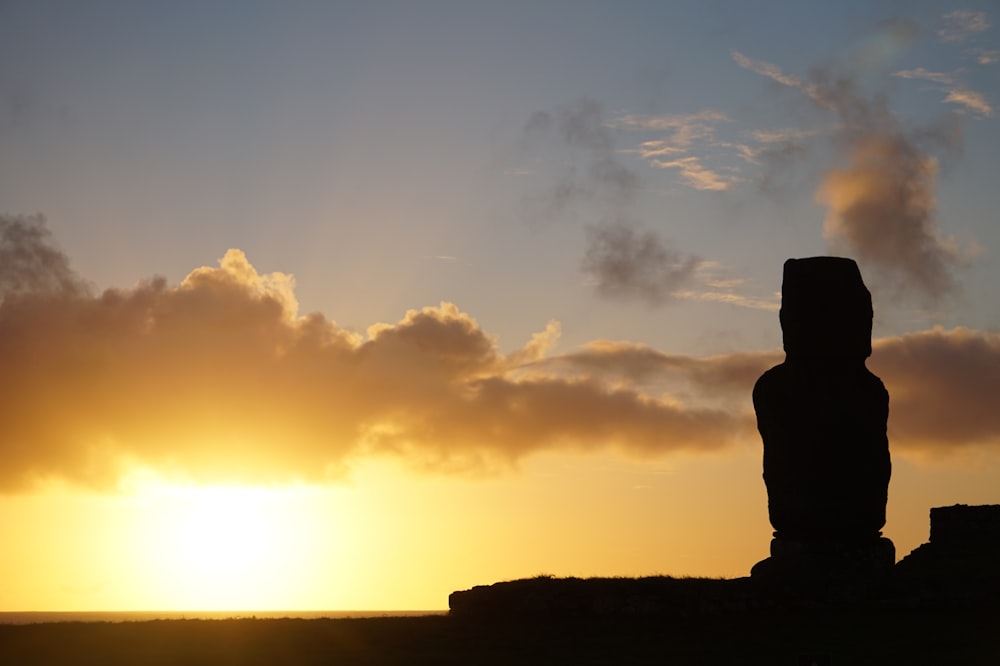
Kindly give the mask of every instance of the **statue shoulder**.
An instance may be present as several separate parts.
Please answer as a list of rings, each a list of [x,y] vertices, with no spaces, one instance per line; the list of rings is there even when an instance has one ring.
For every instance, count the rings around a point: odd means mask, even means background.
[[[773,391],[787,382],[789,372],[789,368],[785,363],[781,363],[764,372],[757,380],[754,385],[753,394],[755,399],[759,396]]]
[[[877,387],[884,391],[886,390],[881,378],[873,373],[865,366],[862,374],[865,382],[874,387]]]

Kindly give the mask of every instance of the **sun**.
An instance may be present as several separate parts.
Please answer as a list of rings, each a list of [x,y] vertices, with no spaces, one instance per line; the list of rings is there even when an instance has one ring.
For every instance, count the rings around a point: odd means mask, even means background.
[[[183,610],[262,610],[299,605],[292,595],[307,586],[304,573],[320,539],[328,538],[329,524],[319,519],[313,507],[315,499],[307,488],[262,488],[238,486],[190,486],[159,483],[144,487],[141,495],[145,516],[141,532],[134,535],[137,565],[143,568],[150,587],[147,596],[157,599],[156,607]]]
[[[194,494],[176,524],[174,552],[183,568],[192,575],[207,579],[222,577],[240,577],[264,564],[275,555],[272,546],[276,539],[275,526],[270,520],[267,504],[259,494],[247,489],[221,488],[206,488]]]

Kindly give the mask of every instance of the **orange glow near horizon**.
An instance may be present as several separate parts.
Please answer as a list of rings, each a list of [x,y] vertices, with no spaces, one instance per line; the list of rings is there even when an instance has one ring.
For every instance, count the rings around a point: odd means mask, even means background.
[[[751,473],[743,483],[742,462],[723,464],[726,483],[709,493],[714,500],[695,512],[682,499],[698,487],[696,476],[655,469],[614,456],[597,455],[578,461],[560,456],[539,456],[515,472],[489,477],[439,476],[413,473],[391,461],[365,461],[341,484],[324,486],[204,486],[180,483],[149,473],[131,475],[118,492],[100,493],[56,485],[42,493],[0,497],[0,519],[25,538],[0,554],[0,568],[22,574],[7,584],[0,611],[49,610],[358,610],[445,610],[449,592],[501,580],[534,576],[740,575],[742,563],[753,559],[767,539],[747,540],[747,534],[759,531],[763,508],[737,532],[719,533],[715,519],[704,520],[702,511],[728,510],[736,496],[757,485]],[[717,547],[714,557],[698,554],[702,546]],[[746,552],[736,553],[730,541],[743,541]]]
[[[43,492],[0,496],[0,522],[13,538],[0,551],[0,569],[4,572],[0,611],[160,610],[165,611],[316,611],[444,610],[450,592],[482,584],[546,574],[563,577],[666,575],[740,577],[766,555],[770,534],[757,447],[723,455],[679,457],[668,463],[645,463],[606,453],[580,457],[552,454],[535,456],[513,472],[491,476],[447,476],[419,474],[389,460],[361,462],[341,483],[323,486],[198,486],[146,473],[131,475],[119,491],[101,493],[63,485],[47,486]],[[983,504],[996,495],[987,470],[998,467],[996,455],[979,464],[932,469],[903,457],[895,458],[886,535],[895,542],[899,558],[927,540],[929,507],[956,503]]]

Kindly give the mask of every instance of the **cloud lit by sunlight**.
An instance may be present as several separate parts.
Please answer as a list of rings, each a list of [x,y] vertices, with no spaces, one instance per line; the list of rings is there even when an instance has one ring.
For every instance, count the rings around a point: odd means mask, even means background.
[[[703,358],[673,355],[630,343],[595,342],[577,351],[552,354],[560,325],[552,321],[521,348],[506,355],[470,315],[450,303],[408,311],[398,322],[373,324],[364,335],[343,329],[320,314],[298,315],[291,275],[258,272],[238,249],[228,251],[217,266],[196,268],[176,287],[156,277],[132,287],[96,294],[39,277],[54,266],[61,272],[68,262],[39,262],[38,290],[9,289],[0,305],[0,361],[6,370],[0,392],[9,414],[0,424],[0,446],[5,460],[0,489],[11,491],[44,479],[59,478],[99,488],[112,488],[138,466],[173,478],[207,483],[329,481],[342,477],[354,461],[373,456],[396,456],[415,469],[440,472],[506,469],[539,451],[616,449],[645,458],[680,451],[714,451],[756,439],[748,395],[757,376],[781,359],[774,351]],[[987,385],[1000,375],[1000,345],[996,335],[959,329],[880,339],[873,362],[892,393],[894,448],[963,447],[996,443],[1000,425],[995,410],[985,407],[1000,387]],[[940,421],[928,404],[946,405]]]

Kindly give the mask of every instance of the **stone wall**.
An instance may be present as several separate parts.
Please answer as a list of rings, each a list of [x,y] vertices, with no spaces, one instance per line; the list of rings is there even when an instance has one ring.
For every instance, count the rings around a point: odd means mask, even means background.
[[[948,507],[938,507],[931,509],[930,541],[916,548],[896,565],[895,570],[902,585],[924,602],[973,603],[993,603],[1000,598],[1000,505],[987,505],[977,506],[955,505]]]
[[[1000,505],[985,505],[973,506],[959,504],[948,507],[935,507],[930,510],[930,542],[945,548],[969,550],[1000,550]]]

